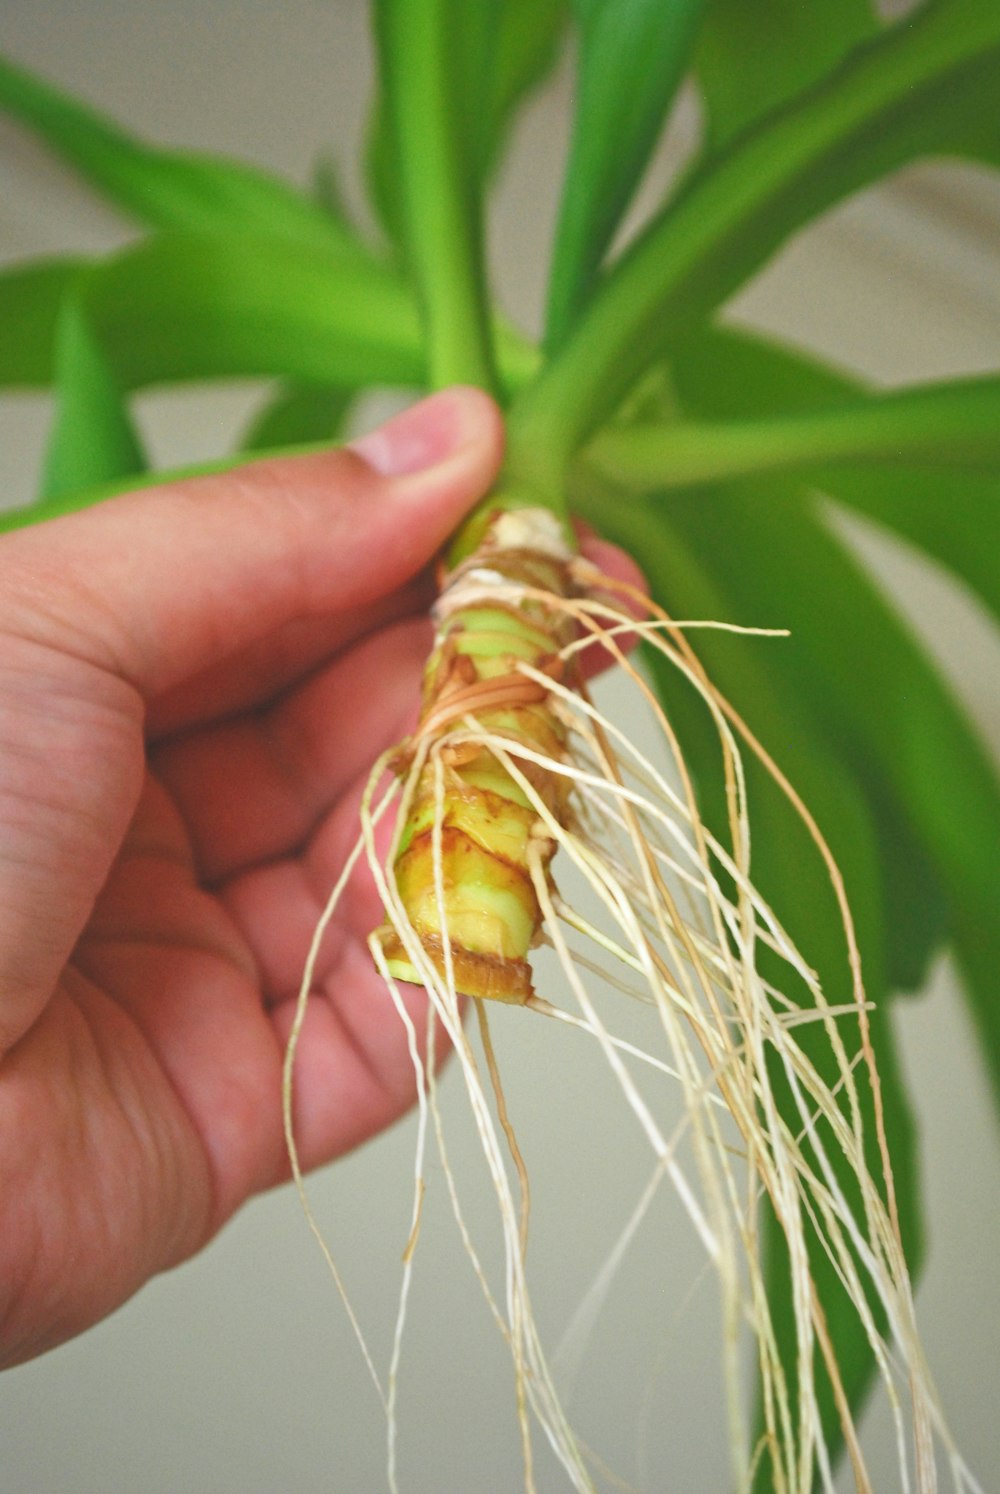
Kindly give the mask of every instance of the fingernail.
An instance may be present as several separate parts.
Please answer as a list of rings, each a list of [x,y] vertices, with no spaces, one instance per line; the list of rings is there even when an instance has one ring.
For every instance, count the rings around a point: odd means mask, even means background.
[[[394,417],[381,426],[351,443],[349,447],[382,476],[393,477],[417,473],[438,466],[452,456],[464,445],[469,433],[466,404],[458,390],[447,390],[432,395]]]

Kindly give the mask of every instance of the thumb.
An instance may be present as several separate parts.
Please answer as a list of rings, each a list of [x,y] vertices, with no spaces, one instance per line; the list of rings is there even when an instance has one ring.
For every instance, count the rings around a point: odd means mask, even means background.
[[[209,667],[293,619],[363,605],[394,590],[423,568],[496,475],[502,446],[500,415],[488,397],[471,388],[456,388],[431,396],[351,446],[318,454],[268,459],[228,473],[187,480],[108,501],[95,508],[12,534],[0,544],[0,626],[9,619],[49,647],[65,648],[130,682],[146,699]]]

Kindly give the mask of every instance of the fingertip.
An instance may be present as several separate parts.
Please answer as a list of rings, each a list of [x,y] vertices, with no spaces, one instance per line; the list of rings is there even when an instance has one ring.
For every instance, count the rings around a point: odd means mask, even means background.
[[[609,588],[609,593],[619,604],[624,603],[635,616],[641,617],[645,610],[639,597],[648,596],[649,588],[645,575],[633,557],[619,547],[599,537],[587,526],[584,532],[580,532],[581,552],[590,563],[618,585]]]
[[[487,466],[495,468],[499,463],[503,442],[502,423],[498,407],[486,393],[472,386],[454,386],[421,400],[350,443],[348,449],[358,455],[380,476],[394,478],[429,474],[465,455],[475,455]]]

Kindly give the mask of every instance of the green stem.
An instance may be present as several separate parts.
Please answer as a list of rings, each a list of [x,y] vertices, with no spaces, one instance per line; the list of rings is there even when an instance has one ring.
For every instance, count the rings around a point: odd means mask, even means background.
[[[932,463],[1000,471],[1000,378],[988,378],[914,389],[855,401],[841,407],[807,414],[728,422],[704,421],[648,424],[603,432],[586,451],[587,463],[614,482],[639,491],[674,488],[770,472],[807,469],[822,463],[870,461],[921,465]]]
[[[919,154],[950,149],[966,140],[985,101],[994,96],[1000,53],[1000,8],[963,9],[956,20],[951,6],[931,4],[853,54],[847,64],[787,108],[777,112],[694,175],[680,196],[665,208],[610,273],[562,351],[514,405],[509,422],[510,466],[544,486],[558,480],[581,443],[613,412],[641,374],[681,332],[703,318],[764,263],[787,236],[837,200]]]
[[[421,304],[426,330],[430,384],[472,383],[495,392],[497,386],[483,264],[480,200],[471,153],[470,121],[454,102],[464,96],[461,73],[465,51],[461,45],[463,0],[383,0],[377,10],[381,73],[397,157],[409,264]]]

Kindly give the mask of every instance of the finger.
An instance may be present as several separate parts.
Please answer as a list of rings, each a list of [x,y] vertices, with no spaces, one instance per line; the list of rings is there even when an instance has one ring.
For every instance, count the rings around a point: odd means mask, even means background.
[[[133,683],[146,699],[164,693],[296,619],[365,606],[403,585],[423,567],[495,476],[501,449],[500,420],[492,401],[474,389],[452,389],[422,402],[348,450],[264,461],[222,476],[200,478],[133,495],[10,536],[0,557],[5,613],[20,608],[19,622],[50,645],[65,647]]]
[[[576,526],[581,555],[607,579],[607,586],[602,586],[599,580],[588,592],[592,599],[605,603],[619,613],[640,618],[645,615],[637,597],[647,592],[647,583],[641,570],[632,557],[618,547],[604,540],[582,521],[577,521]],[[588,680],[613,667],[617,661],[616,654],[596,641],[578,655],[581,675]],[[614,647],[621,652],[629,652],[636,644],[636,635],[630,631],[615,634]]]
[[[153,741],[266,705],[336,654],[381,628],[407,618],[426,617],[435,591],[428,569],[413,580],[376,603],[341,614],[299,618],[242,648],[149,703],[147,715],[147,737]]]
[[[186,822],[200,876],[213,883],[259,861],[270,861],[299,847],[318,820],[351,782],[412,727],[416,715],[421,671],[430,643],[430,626],[425,620],[410,620],[367,638],[270,708],[162,742],[151,754],[154,769]]]

